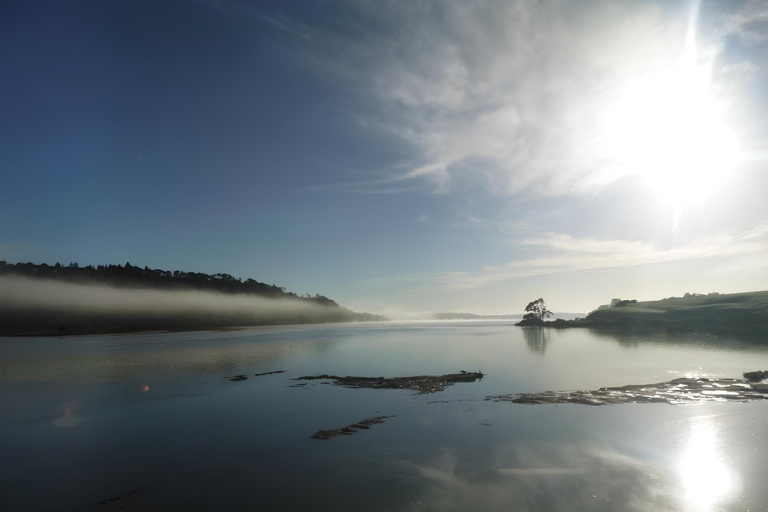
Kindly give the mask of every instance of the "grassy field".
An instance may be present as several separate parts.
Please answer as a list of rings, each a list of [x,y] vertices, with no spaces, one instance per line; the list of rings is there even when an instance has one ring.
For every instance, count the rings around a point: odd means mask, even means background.
[[[568,323],[558,322],[562,326],[651,330],[663,329],[668,331],[687,332],[707,332],[717,334],[768,334],[768,291],[686,297],[640,302],[593,311],[585,318]]]

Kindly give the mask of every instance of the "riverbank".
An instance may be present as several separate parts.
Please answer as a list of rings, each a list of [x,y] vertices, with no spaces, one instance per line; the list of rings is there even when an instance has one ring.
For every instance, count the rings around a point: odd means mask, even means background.
[[[654,301],[621,301],[618,305],[593,311],[584,318],[572,320],[560,320],[540,322],[531,321],[519,322],[517,326],[542,326],[558,328],[585,328],[627,331],[646,331],[691,332],[725,335],[741,335],[745,336],[768,335],[768,291],[725,294],[693,295],[686,297],[675,297]]]

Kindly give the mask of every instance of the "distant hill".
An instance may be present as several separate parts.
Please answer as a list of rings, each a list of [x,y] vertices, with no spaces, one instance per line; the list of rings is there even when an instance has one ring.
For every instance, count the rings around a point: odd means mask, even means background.
[[[383,316],[350,311],[323,295],[301,296],[274,285],[269,285],[250,279],[243,280],[227,274],[210,274],[143,268],[131,265],[105,265],[81,267],[74,263],[65,266],[27,263],[10,264],[0,260],[0,335],[33,334],[37,335],[130,332],[149,330],[187,330],[239,326],[368,321],[387,321]]]
[[[523,315],[482,315],[466,313],[452,313],[433,313],[429,315],[429,319],[442,321],[453,320],[519,320]]]
[[[655,301],[614,300],[611,305],[602,306],[582,319],[575,321],[562,321],[546,322],[545,325],[559,327],[582,327],[630,330],[665,330],[675,332],[703,332],[715,334],[768,334],[768,291],[725,294],[687,294],[683,297],[672,297]]]
[[[430,316],[435,320],[485,320],[489,321],[493,320],[497,320],[501,321],[506,320],[515,321],[523,319],[523,314],[495,315],[482,315],[466,313],[434,313]],[[582,313],[565,313],[559,312],[553,314],[553,319],[571,320],[586,316]]]

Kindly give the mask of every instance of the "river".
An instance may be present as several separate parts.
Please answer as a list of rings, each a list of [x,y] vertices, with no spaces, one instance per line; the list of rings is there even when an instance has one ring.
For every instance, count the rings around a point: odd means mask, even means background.
[[[614,335],[585,330],[523,329],[504,322],[445,322],[263,327],[216,332],[162,333],[54,338],[0,338],[0,510],[262,510],[449,511],[666,511],[765,510],[768,505],[768,403],[635,404],[594,407],[579,405],[527,405],[483,400],[486,396],[510,393],[583,389],[667,381],[681,376],[740,377],[744,371],[768,369],[768,345],[706,335]],[[483,380],[457,384],[441,392],[420,395],[410,390],[351,389],[319,381],[295,381],[299,376],[324,374],[384,377],[452,374],[461,370],[484,372]],[[391,416],[367,430],[327,440],[309,439],[316,430],[338,428],[375,416]],[[248,380],[230,381],[228,376],[246,374]]]

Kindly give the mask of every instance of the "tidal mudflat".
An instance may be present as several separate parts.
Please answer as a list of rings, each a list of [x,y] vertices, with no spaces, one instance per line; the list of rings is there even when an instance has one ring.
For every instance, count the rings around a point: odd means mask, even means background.
[[[522,329],[501,322],[332,325],[256,328],[237,331],[49,338],[0,338],[1,477],[5,485],[0,500],[2,510],[196,510],[261,508],[301,510],[333,507],[337,510],[588,510],[670,511],[763,509],[767,505],[768,401],[696,400],[674,408],[665,403],[630,403],[621,407],[541,406],[485,401],[485,397],[524,396],[547,390],[609,390],[611,394],[688,393],[717,397],[711,391],[759,391],[757,385],[740,378],[744,372],[768,368],[768,347],[751,341],[720,337],[611,335],[583,330]],[[626,386],[645,382],[658,384],[635,389]]]
[[[753,383],[743,379],[725,379],[687,378],[683,377],[671,381],[651,384],[630,384],[622,386],[606,387],[591,391],[585,390],[513,394],[490,396],[484,399],[497,402],[506,401],[521,404],[564,404],[611,405],[637,403],[654,403],[677,404],[724,401],[737,401],[742,402],[768,399],[768,384]]]

